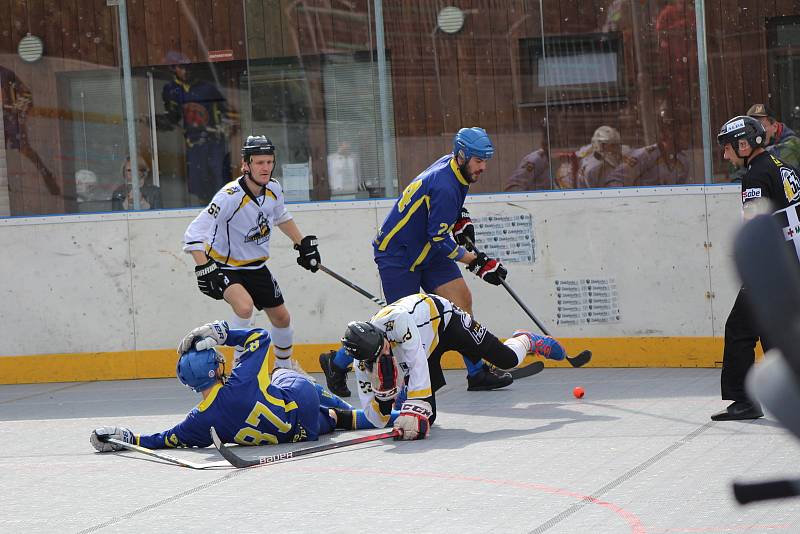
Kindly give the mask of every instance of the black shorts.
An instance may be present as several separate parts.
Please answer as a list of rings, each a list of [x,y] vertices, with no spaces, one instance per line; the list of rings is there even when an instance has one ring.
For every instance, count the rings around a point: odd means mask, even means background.
[[[284,300],[279,285],[267,267],[265,266],[257,269],[236,269],[222,268],[222,270],[229,280],[231,284],[241,284],[247,291],[253,300],[255,306],[258,310],[262,310],[266,308],[273,308],[284,304]]]
[[[445,383],[440,361],[443,353],[451,350],[456,351],[475,363],[483,359],[503,369],[510,369],[517,365],[518,361],[516,355],[512,349],[502,343],[497,337],[476,321],[469,314],[453,305],[453,313],[446,327],[439,334],[439,343],[428,359],[430,379],[433,391],[440,389]]]

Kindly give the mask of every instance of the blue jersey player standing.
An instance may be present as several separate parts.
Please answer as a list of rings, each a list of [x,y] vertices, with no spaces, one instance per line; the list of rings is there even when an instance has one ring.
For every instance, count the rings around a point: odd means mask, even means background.
[[[182,341],[178,349],[177,375],[181,383],[202,394],[203,400],[176,426],[155,434],[137,434],[123,426],[100,427],[92,432],[90,442],[100,452],[116,451],[123,447],[106,440],[113,438],[151,449],[183,447],[205,447],[211,445],[210,427],[214,427],[223,442],[244,445],[262,445],[317,440],[320,435],[330,433],[337,428],[352,429],[375,428],[365,417],[362,410],[357,410],[298,372],[284,368],[276,369],[271,375],[266,356],[271,340],[268,332],[262,329],[230,330],[224,321],[215,321],[192,330]],[[245,351],[229,377],[224,375],[224,360],[214,345],[245,346]]]
[[[474,242],[475,234],[469,215],[463,206],[470,184],[477,182],[495,152],[492,143],[484,128],[461,128],[454,138],[452,153],[441,157],[412,181],[405,189],[384,221],[373,243],[374,258],[378,268],[386,301],[390,303],[423,290],[444,297],[472,315],[472,295],[456,262],[465,263],[470,270],[491,284],[500,285],[507,274],[500,261],[468,250],[468,239]],[[468,390],[491,390],[509,385],[513,379],[509,373],[488,366],[482,361],[474,362],[464,357],[467,368]],[[340,396],[350,396],[346,383],[346,373],[353,359],[341,350],[320,355],[320,362],[330,390]]]

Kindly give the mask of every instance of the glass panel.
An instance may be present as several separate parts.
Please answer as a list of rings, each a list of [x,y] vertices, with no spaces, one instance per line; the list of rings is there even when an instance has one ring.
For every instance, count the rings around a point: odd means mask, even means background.
[[[543,121],[549,141],[547,154],[541,153],[541,158],[548,158],[553,171],[553,185],[557,188],[582,188],[668,185],[704,182],[702,159],[702,134],[699,122],[690,118],[699,115],[698,67],[694,7],[691,2],[675,1],[624,2],[619,0],[585,2],[542,0],[541,7],[531,6],[530,16],[539,21],[541,29],[533,27],[521,42],[523,53],[522,113],[530,116],[532,124]],[[521,169],[535,161],[535,155],[527,155],[520,164]]]
[[[0,95],[3,105],[1,116],[3,138],[0,142],[0,216],[102,211],[111,210],[111,192],[120,180],[121,159],[126,155],[127,138],[122,124],[123,116],[122,88],[119,67],[119,22],[116,8],[105,6],[105,2],[48,2],[14,2],[0,19]]]
[[[373,0],[362,0],[331,4],[327,2],[284,3],[265,0],[245,0],[250,77],[241,81],[250,87],[250,105],[242,119],[254,133],[267,135],[276,146],[279,163],[274,176],[281,181],[288,200],[312,200],[370,198],[383,195],[387,184],[396,184],[393,156],[388,165],[384,162],[384,134],[394,144],[394,117],[392,113],[391,72],[388,73],[387,106],[390,111],[385,134],[381,119],[378,62],[372,6]],[[385,177],[387,165],[393,176]]]
[[[452,1],[447,6],[424,0],[382,1],[382,20],[376,21],[374,0],[288,2],[273,0],[163,2],[156,0],[128,0],[121,28],[119,2],[100,0],[14,2],[0,24],[0,93],[3,103],[0,151],[0,216],[203,206],[218,188],[241,174],[239,151],[245,135],[264,134],[277,146],[278,165],[274,173],[293,200],[351,199],[392,196],[451,147],[458,128],[476,125],[486,128],[495,144],[496,156],[471,193],[595,187],[665,185],[736,180],[734,169],[723,160],[713,137],[721,123],[760,102],[773,110],[772,122],[764,118],[770,138],[781,139],[773,149],[800,165],[800,143],[790,130],[800,127],[800,108],[796,88],[800,79],[800,12],[793,2],[745,3],[735,10],[718,3],[706,3],[710,121],[713,177],[704,176],[695,3],[687,0],[550,0]],[[133,145],[139,180],[131,180],[124,167]],[[130,57],[130,79],[123,72],[124,57]],[[142,192],[137,201],[133,196],[134,183]],[[127,111],[126,89],[134,111]]]

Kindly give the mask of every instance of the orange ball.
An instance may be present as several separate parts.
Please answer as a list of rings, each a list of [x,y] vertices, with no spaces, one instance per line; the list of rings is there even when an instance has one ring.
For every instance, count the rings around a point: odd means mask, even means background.
[[[585,393],[584,389],[580,386],[576,386],[573,390],[573,395],[577,398],[583,398]]]

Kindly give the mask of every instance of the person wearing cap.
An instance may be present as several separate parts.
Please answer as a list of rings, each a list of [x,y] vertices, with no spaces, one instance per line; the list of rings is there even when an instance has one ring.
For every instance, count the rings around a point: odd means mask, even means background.
[[[460,129],[454,137],[452,152],[442,156],[414,179],[404,190],[384,220],[373,242],[373,251],[386,301],[390,303],[423,290],[444,297],[472,315],[472,295],[457,264],[461,263],[483,280],[494,285],[502,284],[508,272],[498,259],[468,249],[475,240],[474,228],[464,204],[470,185],[478,181],[494,154],[494,147],[486,131],[478,127]],[[510,374],[480,362],[464,358],[467,369],[468,390],[475,391],[495,389],[509,385],[513,380]],[[344,350],[320,354],[320,363],[331,391],[340,396],[350,396],[346,384],[346,373],[353,360]]]
[[[776,117],[773,111],[764,104],[754,104],[747,110],[747,116],[755,118],[759,120],[764,128],[766,133],[766,150],[771,153],[777,156],[780,160],[796,169],[800,169],[800,137],[784,123],[777,121]]]
[[[319,436],[333,432],[335,428],[358,429],[376,428],[366,418],[362,410],[357,410],[303,375],[288,369],[269,370],[267,355],[271,342],[270,334],[261,328],[234,330],[223,321],[215,321],[194,329],[185,336],[178,346],[177,378],[184,385],[202,395],[203,400],[178,424],[167,430],[152,434],[136,434],[127,426],[113,425],[97,428],[90,434],[90,443],[99,452],[113,452],[125,448],[117,443],[109,442],[110,438],[150,449],[189,447],[209,447],[212,443],[210,430],[213,426],[222,442],[248,446],[257,446],[317,440]],[[222,345],[247,347],[239,363],[228,376],[225,371],[225,360],[215,347]]]
[[[192,78],[192,67],[187,57],[175,51],[170,51],[165,59],[173,74],[173,79],[163,87],[162,96],[165,112],[157,117],[157,129],[170,130],[179,126],[183,133],[186,150],[186,179],[191,205],[205,205],[220,187],[229,181],[231,172],[231,159],[227,138],[238,120],[238,115],[229,105],[217,86],[204,80]]]
[[[575,187],[580,188],[621,187],[625,184],[614,179],[611,173],[622,164],[623,156],[628,155],[629,147],[622,145],[619,131],[611,126],[604,125],[597,128],[592,136],[590,149],[588,154],[580,159],[576,180]]]
[[[717,138],[725,159],[738,168],[746,168],[741,187],[743,217],[747,220],[760,213],[782,210],[800,201],[800,179],[795,169],[764,149],[767,139],[765,128],[758,119],[748,116],[737,116],[723,124]],[[765,352],[770,349],[769,343],[759,332],[747,299],[747,288],[741,287],[726,322],[725,329],[721,383],[721,396],[723,400],[733,401],[726,409],[711,416],[714,421],[754,419],[764,416],[760,406],[749,398],[745,390],[745,377],[755,361],[755,346],[759,339]]]
[[[300,369],[296,361],[292,360],[293,331],[288,310],[278,283],[266,265],[270,255],[270,243],[274,226],[281,230],[293,243],[299,254],[297,264],[314,273],[319,269],[320,259],[316,236],[302,234],[285,204],[282,186],[272,176],[276,163],[275,146],[266,136],[249,136],[242,147],[242,176],[219,189],[210,202],[189,225],[185,233],[183,251],[191,255],[196,264],[195,273],[200,291],[211,298],[228,302],[234,313],[230,322],[233,329],[248,328],[255,309],[264,311],[272,326],[271,334],[276,367],[290,367]],[[240,345],[235,351],[235,361],[245,350]]]

